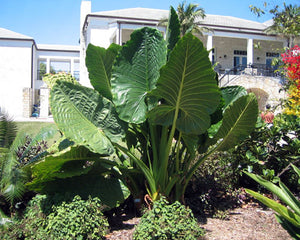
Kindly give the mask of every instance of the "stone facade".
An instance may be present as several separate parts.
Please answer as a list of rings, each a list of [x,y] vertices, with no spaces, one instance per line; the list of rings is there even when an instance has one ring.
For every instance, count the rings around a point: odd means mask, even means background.
[[[23,117],[27,118],[31,117],[33,104],[33,90],[30,88],[23,88]]]
[[[260,111],[266,110],[265,109],[266,104],[269,104],[279,112],[280,110],[280,100],[286,98],[286,93],[282,89],[283,87],[280,81],[280,78],[260,76],[242,75],[231,75],[226,78],[219,84],[222,86],[228,86],[239,85],[244,87],[249,92],[253,92],[257,97]]]

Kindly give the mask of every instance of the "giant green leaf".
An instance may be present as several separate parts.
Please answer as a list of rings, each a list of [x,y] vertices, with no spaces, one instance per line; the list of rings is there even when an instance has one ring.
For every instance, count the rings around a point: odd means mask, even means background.
[[[161,72],[156,89],[152,92],[161,100],[161,104],[154,108],[149,115],[151,121],[157,124],[168,126],[174,123],[174,117],[176,122],[176,126],[178,130],[188,134],[200,134],[205,132],[210,126],[210,114],[214,112],[218,105],[220,100],[220,93],[215,79],[215,75],[208,57],[208,53],[200,40],[191,34],[187,34],[179,41],[171,53],[168,63],[161,69]]]
[[[57,178],[66,178],[85,174],[91,170],[91,166],[86,162],[92,162],[101,160],[101,156],[88,150],[88,149],[82,146],[73,146],[67,148],[62,151],[46,157],[44,159],[37,162],[31,166],[31,171],[33,179],[28,185],[28,186],[38,186],[42,183],[52,181]],[[37,190],[37,187],[33,190]]]
[[[172,51],[178,41],[179,41],[180,37],[180,24],[177,13],[176,12],[175,10],[171,5],[170,10],[168,24],[167,32],[167,36],[168,50],[171,51]]]
[[[89,196],[94,197],[98,197],[102,202],[106,208],[113,208],[118,206],[130,195],[130,191],[128,189],[121,180],[112,176],[105,176],[98,174],[96,170],[95,172],[89,172],[88,174],[62,179],[58,179],[48,182],[42,183],[38,193],[47,194],[57,194],[64,195],[67,193],[68,196],[73,196],[78,195],[87,200]]]
[[[90,81],[95,90],[96,90],[103,96],[111,100],[112,99],[111,86],[110,82],[112,66],[114,62],[116,56],[120,50],[121,46],[115,44],[111,44],[109,48],[107,49],[89,44],[86,53],[86,64],[89,74]]]
[[[225,87],[222,87],[221,90],[222,96],[225,102],[225,104],[224,108],[225,108],[230,104],[236,100],[240,97],[248,94],[245,88],[241,86],[229,86]]]
[[[114,103],[121,119],[127,122],[134,123],[141,123],[145,121],[147,111],[151,104],[148,100],[147,95],[148,92],[155,88],[155,85],[159,76],[159,70],[166,60],[166,44],[161,33],[157,30],[146,27],[132,33],[131,38],[123,47],[119,55],[113,68],[111,83]]]
[[[66,82],[58,82],[51,91],[51,108],[55,122],[62,133],[68,138],[73,141],[78,145],[82,145],[88,147],[92,152],[103,154],[112,154],[114,149],[110,141],[119,141],[124,134],[124,123],[119,119],[111,102],[103,97],[99,95],[99,93],[92,89],[76,85]]]
[[[214,137],[211,143],[215,143],[219,141],[218,145],[217,150],[222,151],[228,150],[249,135],[254,128],[257,120],[258,108],[257,100],[255,95],[251,93],[251,94],[243,96],[239,98],[227,107],[224,113],[223,120],[221,125],[218,131]]]

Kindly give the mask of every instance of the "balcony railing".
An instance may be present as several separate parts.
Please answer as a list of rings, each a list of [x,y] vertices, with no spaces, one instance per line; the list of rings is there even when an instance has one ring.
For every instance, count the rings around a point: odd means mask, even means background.
[[[247,75],[264,76],[275,77],[279,77],[280,75],[281,74],[276,71],[277,69],[277,67],[271,66],[264,64],[253,64],[249,65],[240,65],[233,67],[229,69],[215,68],[215,71],[219,73],[219,75],[239,75],[243,74]]]

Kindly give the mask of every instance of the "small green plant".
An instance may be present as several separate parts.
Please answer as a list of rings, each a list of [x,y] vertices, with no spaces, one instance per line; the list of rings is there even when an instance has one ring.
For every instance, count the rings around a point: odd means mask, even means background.
[[[133,239],[138,240],[142,239],[147,240],[157,239],[164,240],[162,239],[168,240],[183,239],[188,240],[197,239],[204,235],[204,231],[197,223],[197,221],[194,217],[192,211],[177,201],[170,205],[166,199],[162,197],[159,201],[154,202],[153,209],[149,211],[144,214],[133,235]]]
[[[248,193],[267,206],[273,209],[277,213],[276,216],[277,221],[281,224],[284,229],[286,229],[293,239],[300,239],[300,202],[279,179],[279,187],[271,182],[266,180],[259,176],[251,173],[244,172],[254,180],[263,186],[277,196],[281,201],[285,203],[288,207],[285,206],[256,192],[246,188],[246,192]],[[300,170],[296,166],[292,165],[293,169],[297,174],[300,178]]]
[[[236,147],[231,153],[233,160],[232,162],[234,166],[238,166],[244,170],[257,174],[268,180],[272,181],[274,183],[278,182],[278,177],[293,191],[299,191],[299,187],[297,183],[297,175],[293,172],[287,170],[287,166],[291,163],[299,167],[300,142],[299,138],[300,134],[300,118],[283,114],[277,114],[275,117],[272,125],[267,125],[258,121],[255,131],[252,132],[249,137]]]
[[[51,235],[51,239],[100,239],[105,236],[108,232],[108,222],[101,211],[103,207],[99,198],[90,198],[87,200],[82,200],[78,195],[74,197],[72,202],[68,203],[64,202],[59,206],[53,206],[53,212],[48,216],[46,230],[49,235]]]
[[[42,204],[46,197],[45,195],[37,195],[30,201],[27,207],[22,219],[15,218],[4,226],[2,228],[0,234],[0,239],[49,239],[44,228],[45,228],[46,224],[46,216],[42,210]]]

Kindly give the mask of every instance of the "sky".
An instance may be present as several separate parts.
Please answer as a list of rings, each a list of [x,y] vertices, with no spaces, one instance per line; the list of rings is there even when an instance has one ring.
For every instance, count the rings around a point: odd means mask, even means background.
[[[80,17],[80,10],[81,0],[0,0],[0,28],[4,28],[33,38],[38,44],[79,45]],[[258,18],[249,10],[249,5],[253,5],[259,7],[263,7],[263,0],[199,0],[195,1],[191,0],[186,3],[195,3],[204,9],[206,14],[210,14],[223,15],[237,17],[255,21],[262,22],[269,20],[273,16],[269,15]],[[168,10],[170,6],[177,7],[183,0],[95,0],[91,0],[92,8],[92,12],[112,10],[139,7],[161,9]],[[281,5],[285,1],[275,0],[266,0],[270,6]],[[285,0],[286,4],[295,4],[300,5],[300,0]]]

